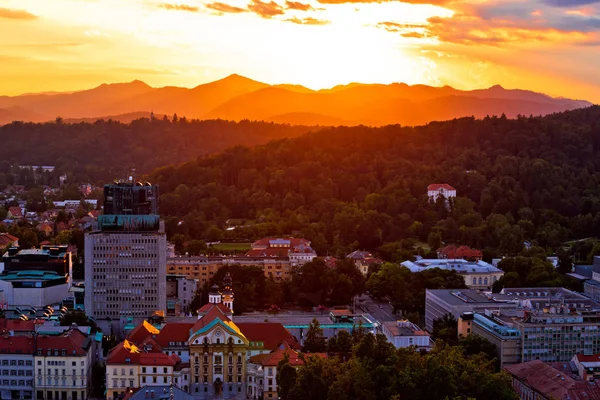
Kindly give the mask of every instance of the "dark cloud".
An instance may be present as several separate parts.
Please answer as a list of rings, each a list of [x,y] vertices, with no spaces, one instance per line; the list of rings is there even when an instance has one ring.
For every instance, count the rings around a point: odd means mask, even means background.
[[[448,18],[436,17],[429,18],[426,25],[411,25],[392,22],[381,22],[375,26],[408,38],[429,38],[452,44],[469,45],[473,44],[500,47],[536,42],[567,42],[579,45],[595,46],[600,36],[600,19],[594,15],[594,9],[574,10],[578,12],[566,12],[561,8],[555,8],[561,4],[579,5],[592,4],[591,0],[545,0],[526,1],[492,0],[485,2],[464,1],[451,3],[455,12],[453,16]],[[344,1],[342,0],[318,0],[322,1]],[[549,6],[548,2],[552,3],[556,7]]]
[[[218,2],[212,2],[214,3],[209,3],[204,6],[209,9],[217,12],[221,14],[226,13],[239,13],[246,12],[249,10],[238,7],[224,3]]]
[[[289,9],[297,10],[302,11],[310,11],[315,9],[309,4],[293,1],[286,1],[286,8]]]
[[[325,25],[330,23],[330,21],[317,19],[311,17],[303,18],[298,18],[294,17],[290,19],[286,19],[285,21],[290,22],[297,24],[310,25]]]
[[[544,4],[555,7],[561,7],[565,8],[570,7],[575,7],[593,4],[600,3],[600,0],[541,0]]]
[[[198,12],[199,8],[198,7],[184,4],[178,4],[162,3],[158,5],[158,7],[163,8],[167,10],[186,11],[187,12]]]
[[[0,8],[0,18],[14,19],[21,20],[31,20],[39,18],[35,15],[23,10],[10,9],[6,8]]]
[[[283,7],[273,1],[268,2],[264,2],[260,0],[252,0],[252,2],[248,4],[248,10],[252,11],[263,18],[271,18],[278,15],[283,15],[284,13]]]

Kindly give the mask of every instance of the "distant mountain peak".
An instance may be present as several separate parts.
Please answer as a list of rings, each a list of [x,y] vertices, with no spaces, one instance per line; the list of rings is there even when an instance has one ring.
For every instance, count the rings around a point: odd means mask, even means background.
[[[491,90],[505,90],[505,88],[499,84],[496,84],[489,88]]]
[[[130,82],[114,83],[104,83],[98,86],[97,88],[122,88],[126,87],[135,88],[142,88],[149,89],[152,87],[140,80],[134,80]]]
[[[259,82],[257,81],[252,79],[235,73],[231,74],[226,77],[216,81],[217,82]]]

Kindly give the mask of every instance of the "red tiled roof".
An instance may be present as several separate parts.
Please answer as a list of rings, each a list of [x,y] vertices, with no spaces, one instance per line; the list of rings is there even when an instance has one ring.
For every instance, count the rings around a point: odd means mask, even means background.
[[[265,349],[272,350],[276,349],[283,341],[287,342],[292,349],[300,349],[301,347],[295,338],[291,334],[281,323],[251,323],[237,323],[236,324],[240,330],[249,341],[254,342],[262,341]]]
[[[139,346],[147,352],[162,352],[162,348],[157,342],[154,337],[148,337],[142,341],[139,345]]]
[[[34,344],[33,337],[29,335],[22,335],[18,336],[0,336],[0,353],[19,354],[34,354]]]
[[[140,354],[142,353],[136,352],[132,352],[131,348],[128,346],[125,340],[114,347],[110,350],[107,356],[106,363],[109,364],[123,364],[128,363],[135,364],[139,364]],[[129,359],[129,361],[125,360]]]
[[[231,321],[228,317],[223,311],[222,309],[218,307],[213,304],[208,304],[211,306],[204,316],[195,323],[192,328],[192,331],[195,332],[201,329],[205,326],[211,323],[214,319],[218,318],[224,321]]]
[[[35,332],[35,320],[31,320],[23,321],[19,319],[0,319],[0,332],[16,331],[25,332]]]
[[[374,264],[382,264],[383,262],[383,260],[379,258],[375,257],[368,257],[363,260],[359,261],[362,263],[370,266]]]
[[[177,363],[173,358],[163,353],[141,353],[139,359],[140,357],[140,365],[166,366],[173,366]]]
[[[576,356],[579,362],[600,362],[600,354],[588,355],[581,354],[577,354]]]
[[[144,341],[144,340],[152,335],[148,328],[153,327],[145,321],[138,325],[128,334],[127,339],[132,342],[136,343],[140,343]]]
[[[436,191],[442,188],[446,190],[453,191],[457,190],[451,186],[447,184],[430,184],[428,187],[428,191]]]
[[[262,364],[262,362],[268,355],[269,357],[269,353],[265,353],[263,354],[258,354],[253,356],[249,358],[249,362],[256,364]]]
[[[4,233],[0,233],[0,246],[3,247],[4,247],[17,241],[18,241],[18,238],[8,233],[2,232]]]
[[[58,350],[60,355],[62,355],[61,351],[65,350],[67,356],[74,355],[86,355],[89,349],[91,342],[79,329],[70,329],[57,336],[50,336],[42,335],[37,337],[37,347],[38,353],[41,349],[42,354],[46,354],[49,349],[54,355],[54,350]]]
[[[161,330],[159,335],[156,336],[155,339],[158,344],[163,347],[168,347],[170,342],[187,342],[189,338],[189,330],[193,327],[194,323],[167,323]]]
[[[327,266],[327,267],[331,268],[335,268],[337,263],[337,259],[335,257],[329,256],[325,256],[327,257],[323,257],[323,260]]]
[[[10,207],[9,209],[9,213],[14,217],[21,217],[23,216],[22,209],[19,207]]]
[[[289,361],[290,365],[295,366],[299,366],[305,364],[300,358],[298,352],[294,350],[289,347],[288,343],[283,342],[278,349],[268,354],[260,363],[264,366],[277,366],[280,361],[284,358],[286,353],[289,357]],[[304,355],[307,357],[314,356],[325,358],[328,356],[324,353],[312,353]]]
[[[600,399],[600,388],[596,385],[581,381],[576,381],[567,375],[539,360],[536,360],[528,362],[504,367],[507,372],[545,397],[559,400],[566,399],[576,400],[581,399]]]
[[[231,314],[231,310],[223,304],[221,303],[214,304],[212,303],[207,303],[198,310],[199,315],[200,314],[204,314],[208,312],[211,308],[216,307],[224,314],[226,315],[230,315]]]

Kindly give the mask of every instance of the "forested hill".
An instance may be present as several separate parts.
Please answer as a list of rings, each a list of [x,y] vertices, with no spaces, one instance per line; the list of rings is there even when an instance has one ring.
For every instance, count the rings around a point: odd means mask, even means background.
[[[555,249],[563,240],[594,235],[600,231],[600,107],[596,106],[544,117],[509,119],[499,117],[481,119],[465,118],[413,128],[396,126],[378,128],[358,127],[329,128],[297,138],[277,140],[255,148],[233,147],[218,155],[199,159],[180,166],[163,167],[153,172],[151,178],[161,184],[161,213],[173,216],[167,220],[168,233],[209,240],[230,237],[252,239],[267,235],[301,234],[310,239],[319,252],[342,253],[355,248],[375,249],[385,243],[395,242],[400,249],[412,251],[411,247],[417,239],[435,246],[442,240],[509,253],[521,252],[524,239]],[[443,204],[427,204],[426,189],[430,183],[448,183],[456,188],[459,196],[448,213]],[[226,219],[245,219],[245,226],[226,231]]]
[[[208,154],[218,152],[236,144],[251,145],[263,144],[273,139],[298,136],[318,128],[276,125],[271,123],[242,121],[238,123],[219,120],[190,121],[183,118],[155,119],[144,118],[128,123],[101,120],[94,123],[45,123],[30,123],[16,122],[0,127],[0,161],[0,173],[7,172],[11,164],[32,165],[55,165],[60,172],[74,173],[76,182],[107,180],[126,176],[133,167],[140,173],[148,173],[161,166],[186,162]]]

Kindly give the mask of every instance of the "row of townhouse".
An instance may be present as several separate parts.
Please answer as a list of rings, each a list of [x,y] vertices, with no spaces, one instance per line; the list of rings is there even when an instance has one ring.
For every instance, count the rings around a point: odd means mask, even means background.
[[[61,333],[53,335],[37,334],[25,334],[12,336],[8,334],[0,336],[0,398],[5,399],[71,400],[87,399],[91,383],[91,370],[94,359],[94,348],[92,339],[76,328],[69,328]]]

